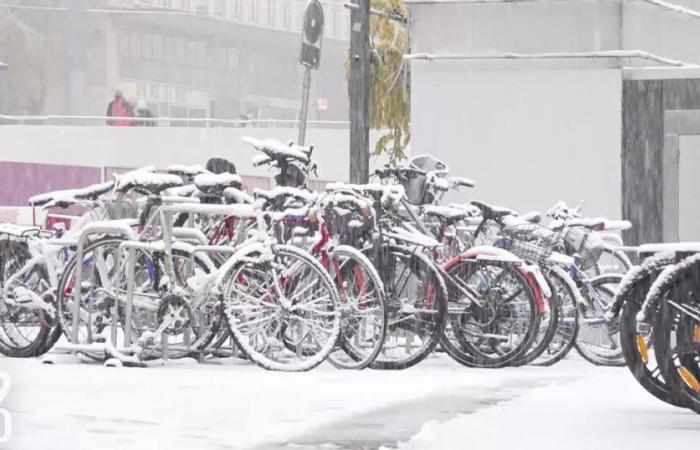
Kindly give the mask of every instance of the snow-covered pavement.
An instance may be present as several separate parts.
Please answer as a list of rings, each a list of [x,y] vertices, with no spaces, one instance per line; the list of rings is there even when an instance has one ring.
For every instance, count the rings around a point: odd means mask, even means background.
[[[12,412],[13,438],[4,448],[21,449],[177,449],[244,448],[270,449],[295,448],[349,448],[472,449],[621,448],[647,449],[672,448],[700,442],[700,416],[662,404],[644,392],[624,368],[597,368],[579,360],[565,361],[551,368],[519,368],[490,371],[467,369],[442,356],[434,356],[415,368],[400,372],[340,371],[325,365],[311,372],[294,374],[266,372],[254,366],[232,360],[201,364],[185,362],[169,367],[133,368],[105,368],[99,365],[71,363],[45,365],[36,360],[0,360],[0,370],[11,373],[13,388],[2,406]]]

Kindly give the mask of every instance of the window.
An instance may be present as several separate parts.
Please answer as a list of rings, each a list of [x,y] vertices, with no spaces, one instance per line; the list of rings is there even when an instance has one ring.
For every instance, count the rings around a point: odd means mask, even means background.
[[[206,42],[200,40],[197,44],[197,62],[199,66],[206,66],[207,64],[207,47]]]
[[[118,38],[119,52],[121,56],[128,56],[130,53],[130,37],[128,34],[124,33],[120,33]]]
[[[214,16],[217,17],[222,18],[226,17],[226,0],[215,0],[214,7]]]
[[[257,0],[252,0],[249,4],[250,8],[249,13],[249,17],[251,21],[256,22],[258,21],[258,5],[259,7]]]
[[[132,33],[130,38],[131,44],[131,56],[133,57],[140,58],[141,56],[141,41],[140,37],[141,37],[139,33]]]
[[[291,12],[290,8],[289,1],[283,1],[281,5],[282,25],[282,27],[287,28],[291,28]]]
[[[227,63],[226,68],[229,70],[239,70],[239,52],[237,48],[227,48]]]
[[[139,97],[145,97],[147,94],[147,83],[139,81],[136,84],[136,96]]]
[[[144,34],[142,38],[142,54],[143,58],[153,58],[153,40],[151,34]]]
[[[153,58],[156,60],[160,61],[163,57],[163,39],[161,35],[155,34],[157,35],[153,35]]]
[[[232,16],[235,18],[240,19],[241,17],[242,0],[231,0],[232,4]]]
[[[198,0],[196,4],[196,6],[195,13],[199,15],[209,15],[209,4],[208,0]]]
[[[186,88],[178,86],[176,86],[175,89],[175,101],[179,103],[186,104],[187,102],[187,92]]]
[[[185,64],[187,60],[186,55],[187,51],[186,46],[187,48],[187,41],[183,38],[176,38],[175,41],[175,62],[182,64]]]
[[[158,84],[154,83],[150,83],[149,86],[149,97],[154,99],[158,99],[160,96],[160,88]]]
[[[275,5],[275,0],[267,0],[267,21],[268,25],[274,26],[275,24],[275,12],[276,14]]]
[[[193,41],[189,41],[187,44],[187,51],[186,64],[191,65],[193,66],[197,64],[197,42]]]
[[[222,69],[228,68],[227,67],[227,49],[223,47],[221,47],[216,49],[216,60],[217,68]]]
[[[167,37],[163,39],[163,60],[166,62],[176,62],[176,48],[175,39]]]

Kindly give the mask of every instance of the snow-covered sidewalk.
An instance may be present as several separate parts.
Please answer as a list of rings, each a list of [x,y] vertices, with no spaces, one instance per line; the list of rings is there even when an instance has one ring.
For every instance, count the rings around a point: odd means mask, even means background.
[[[399,444],[399,449],[449,449],[464,448],[498,450],[517,449],[559,450],[596,449],[678,449],[696,446],[700,440],[700,415],[664,404],[646,393],[636,383],[627,370],[599,369],[572,383],[558,382],[554,385],[534,388],[521,396],[469,415],[463,415],[443,423],[433,421],[424,425],[421,431],[407,442]]]
[[[551,368],[521,368],[490,371],[467,369],[442,356],[433,357],[416,367],[402,372],[340,371],[326,365],[305,374],[272,373],[234,360],[143,369],[109,368],[87,364],[42,365],[38,360],[0,360],[0,369],[12,374],[13,389],[3,405],[14,417],[14,431],[9,449],[102,449],[315,448],[365,448],[394,447],[444,449],[551,448],[656,448],[679,448],[679,442],[695,444],[700,438],[700,418],[656,401],[638,387],[626,369],[600,369],[579,360],[563,362]]]

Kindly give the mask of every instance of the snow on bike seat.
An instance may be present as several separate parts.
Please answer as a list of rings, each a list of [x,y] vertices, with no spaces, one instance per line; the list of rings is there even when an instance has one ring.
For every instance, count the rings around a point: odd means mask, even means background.
[[[303,163],[310,163],[311,147],[305,147],[294,145],[286,145],[278,141],[271,139],[260,140],[252,137],[242,137],[243,142],[250,144],[256,149],[264,153],[264,155],[258,155],[253,160],[253,165],[256,166],[262,165],[278,159],[297,160]]]
[[[423,208],[424,213],[428,216],[430,216],[449,221],[457,221],[462,220],[470,216],[470,213],[466,210],[462,208],[457,208],[449,206],[428,205]]]
[[[229,173],[214,174],[212,173],[202,173],[194,177],[194,183],[200,191],[206,194],[222,194],[225,189],[230,188],[235,188],[240,189],[242,185],[242,180],[240,176],[235,174]]]
[[[286,199],[297,199],[309,203],[315,202],[317,198],[317,194],[313,192],[297,188],[289,187],[279,186],[270,190],[254,189],[253,193],[255,197],[268,201],[273,201],[277,200],[282,201]]]
[[[238,204],[254,204],[255,202],[254,197],[243,191],[235,187],[228,187],[222,191],[222,196],[228,200]]]
[[[156,173],[154,167],[147,167],[129,172],[125,174],[116,176],[116,187],[119,192],[126,192],[133,190],[143,194],[147,194],[158,195],[163,191],[170,188],[182,186],[184,183],[180,177],[172,174]]]
[[[398,204],[405,196],[405,190],[402,185],[369,183],[367,184],[352,184],[340,182],[328,183],[325,190],[332,191],[345,191],[354,192],[371,197],[381,202],[382,205],[393,204]]]
[[[60,190],[50,192],[36,195],[29,198],[29,203],[34,207],[43,206],[49,207],[56,206],[65,207],[79,203],[82,201],[94,201],[101,196],[112,190],[114,186],[114,182],[108,182],[104,183],[96,184],[83,188]]]
[[[483,218],[487,220],[497,220],[509,215],[517,215],[517,212],[509,208],[501,207],[487,204],[483,202],[479,201],[472,201],[471,204],[481,210]]]
[[[180,176],[195,177],[193,176],[208,172],[201,165],[197,164],[189,166],[177,164],[172,164],[166,168],[167,173]]]

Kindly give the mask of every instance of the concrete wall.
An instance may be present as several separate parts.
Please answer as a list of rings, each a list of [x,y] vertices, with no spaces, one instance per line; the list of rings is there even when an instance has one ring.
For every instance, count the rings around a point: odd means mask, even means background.
[[[584,0],[527,2],[494,1],[480,2],[449,2],[415,0],[411,5],[411,20],[413,28],[413,52],[470,53],[501,51],[532,53],[547,52],[576,52],[619,49],[642,50],[692,63],[700,63],[700,53],[688,42],[700,41],[700,19],[695,18],[641,1]],[[700,10],[700,0],[686,0],[670,2]]]
[[[46,126],[0,126],[0,161],[26,162],[106,167],[136,167],[151,165],[162,168],[170,164],[205,164],[209,157],[225,157],[235,162],[241,174],[262,176],[268,174],[264,169],[252,167],[251,160],[255,152],[250,146],[240,141],[243,136],[251,136],[261,138],[272,138],[285,142],[291,139],[296,140],[298,130],[290,128],[137,128]],[[307,136],[307,142],[316,146],[312,157],[319,162],[319,178],[326,180],[344,180],[348,179],[349,155],[349,139],[347,130],[337,129],[309,129]],[[374,145],[378,136],[373,132],[370,144]]]
[[[533,209],[545,210],[561,198],[571,204],[585,198],[587,213],[612,217],[620,217],[621,74],[619,70],[595,69],[586,70],[520,69],[515,65],[505,69],[477,70],[465,63],[433,61],[413,63],[412,108],[412,150],[413,154],[432,153],[447,161],[453,173],[474,178],[478,187],[468,197],[511,207],[523,212]]]
[[[576,1],[512,2],[489,1],[485,2],[418,2],[410,5],[412,33],[413,39],[412,52],[469,53],[488,51],[537,52],[607,50],[620,48],[620,4],[614,1],[602,0],[578,0]]]

